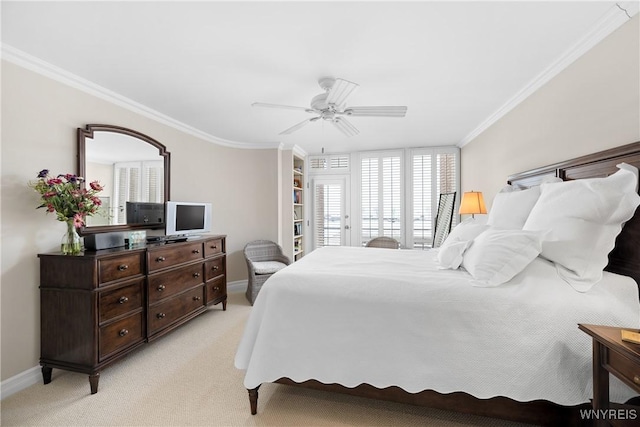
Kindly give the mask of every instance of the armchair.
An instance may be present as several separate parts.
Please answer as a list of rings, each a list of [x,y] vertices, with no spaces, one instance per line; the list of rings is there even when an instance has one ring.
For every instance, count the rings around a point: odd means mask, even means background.
[[[244,248],[244,254],[248,270],[248,284],[246,292],[246,297],[252,306],[261,288],[268,278],[291,263],[290,259],[284,255],[281,247],[274,242],[267,240],[257,240],[248,243]]]
[[[400,245],[396,239],[389,237],[384,236],[380,236],[372,239],[368,241],[365,245],[365,247],[390,248],[388,249],[399,249]]]

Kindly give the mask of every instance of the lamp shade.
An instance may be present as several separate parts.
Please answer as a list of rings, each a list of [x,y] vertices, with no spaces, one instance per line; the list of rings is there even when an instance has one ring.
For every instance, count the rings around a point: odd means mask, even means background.
[[[482,193],[478,192],[470,191],[472,192],[465,192],[462,198],[459,211],[459,214],[486,214],[487,212]]]

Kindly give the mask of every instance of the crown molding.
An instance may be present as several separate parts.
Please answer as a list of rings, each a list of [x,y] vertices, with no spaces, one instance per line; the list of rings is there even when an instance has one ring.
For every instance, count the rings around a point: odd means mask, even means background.
[[[76,89],[124,108],[128,110],[178,130],[209,142],[226,147],[246,149],[277,149],[281,146],[281,141],[272,141],[257,143],[250,143],[233,141],[217,137],[186,124],[101,86],[11,46],[3,43],[1,47],[1,58],[21,67],[32,71]]]
[[[589,32],[570,48],[566,51],[554,62],[527,84],[502,106],[459,142],[457,147],[462,147],[469,143],[540,88],[552,79],[576,60],[613,32],[636,15],[640,8],[640,2],[636,1],[617,2],[593,27]],[[630,19],[622,9],[626,10],[631,17]]]

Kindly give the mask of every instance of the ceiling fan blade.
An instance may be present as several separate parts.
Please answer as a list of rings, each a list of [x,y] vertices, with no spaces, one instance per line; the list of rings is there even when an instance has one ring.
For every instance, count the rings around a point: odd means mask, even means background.
[[[321,117],[313,117],[315,118],[308,119],[301,122],[281,132],[280,131],[280,135],[286,135],[291,133],[303,127],[309,123],[317,120]]]
[[[336,128],[346,135],[348,137],[354,136],[359,134],[359,130],[343,117],[336,117],[332,122]]]
[[[357,84],[343,79],[337,78],[333,84],[327,96],[326,103],[335,105],[340,106],[345,103],[346,100],[350,95],[359,85]]]
[[[251,104],[254,107],[276,108],[287,109],[297,110],[301,110],[307,112],[315,112],[315,111],[309,108],[295,106],[291,106],[278,104],[263,103],[259,102],[255,102]]]
[[[356,116],[397,117],[405,117],[407,110],[407,106],[355,106],[346,108],[342,114],[350,116]]]

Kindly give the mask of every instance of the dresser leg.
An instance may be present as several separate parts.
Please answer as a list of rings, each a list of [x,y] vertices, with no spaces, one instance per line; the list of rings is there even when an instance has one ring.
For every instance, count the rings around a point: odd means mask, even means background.
[[[257,413],[258,390],[260,386],[257,387],[253,389],[248,389],[249,399],[250,400],[251,414],[254,415]]]
[[[98,390],[98,386],[100,374],[99,372],[89,375],[89,380],[91,392],[91,394],[96,394]]]
[[[225,296],[225,298],[222,302],[223,307],[223,311],[226,311],[227,305],[227,299]]]
[[[41,370],[42,371],[43,381],[44,384],[48,384],[51,382],[52,372],[52,368],[50,367],[43,366]]]

